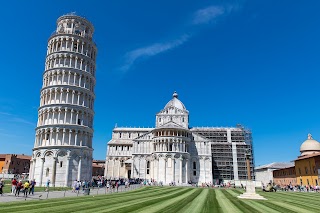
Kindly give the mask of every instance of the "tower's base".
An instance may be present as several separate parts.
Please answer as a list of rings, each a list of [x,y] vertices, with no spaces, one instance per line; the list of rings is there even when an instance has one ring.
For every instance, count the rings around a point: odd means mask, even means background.
[[[241,199],[247,199],[264,200],[268,200],[255,192],[255,183],[251,181],[247,181],[246,188],[246,192],[238,196],[237,197]]]

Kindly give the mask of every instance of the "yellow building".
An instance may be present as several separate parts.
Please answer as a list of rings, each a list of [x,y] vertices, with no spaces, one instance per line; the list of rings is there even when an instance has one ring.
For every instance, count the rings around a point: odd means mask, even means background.
[[[319,184],[319,178],[320,160],[320,143],[312,138],[311,133],[310,135],[309,133],[308,138],[305,142],[303,142],[300,148],[301,155],[295,160],[295,171],[297,180],[297,184],[302,185],[304,185],[315,186]]]

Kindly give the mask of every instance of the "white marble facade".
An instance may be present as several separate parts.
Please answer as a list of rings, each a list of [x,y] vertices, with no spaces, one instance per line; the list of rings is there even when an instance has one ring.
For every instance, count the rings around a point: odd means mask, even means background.
[[[175,92],[172,99],[166,105],[156,116],[156,128],[123,128],[117,127],[113,129],[112,139],[108,143],[106,162],[105,176],[109,179],[128,178],[137,178],[151,180],[161,182],[167,184],[174,182],[179,185],[187,184],[188,182],[197,183],[212,182],[212,167],[211,146],[209,141],[189,128],[189,112],[178,98],[178,94]]]
[[[74,180],[90,180],[92,175],[92,153],[93,121],[94,113],[93,109],[95,96],[94,92],[95,80],[95,65],[97,49],[92,37],[94,30],[93,25],[87,20],[74,14],[68,14],[58,18],[56,31],[52,34],[48,41],[47,54],[43,76],[43,84],[40,93],[40,106],[38,110],[38,120],[34,147],[32,155],[30,177],[35,179],[38,185],[44,185],[50,179],[51,185],[60,186],[70,186]]]

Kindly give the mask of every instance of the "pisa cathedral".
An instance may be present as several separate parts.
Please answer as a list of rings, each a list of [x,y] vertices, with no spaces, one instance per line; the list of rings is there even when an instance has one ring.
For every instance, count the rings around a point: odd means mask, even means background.
[[[38,110],[38,121],[36,129],[36,134],[30,169],[30,178],[36,180],[37,184],[41,185],[45,185],[48,180],[55,186],[70,186],[74,180],[91,180],[92,176],[92,157],[93,117],[94,113],[93,109],[95,96],[94,92],[95,82],[95,65],[97,49],[95,44],[92,39],[94,28],[92,24],[87,20],[74,14],[69,14],[58,17],[57,24],[57,28],[48,40],[47,53],[45,64],[45,69],[43,75],[43,84],[40,93],[40,106]]]
[[[233,180],[243,180],[247,179],[247,174],[245,154],[248,149],[253,157],[251,132],[240,125],[233,127],[189,127],[189,112],[184,105],[178,98],[178,94],[175,91],[172,98],[161,111],[156,114],[155,128],[127,128],[117,127],[113,129],[112,138],[107,145],[107,151],[105,173],[105,177],[109,179],[136,178],[152,181],[162,181],[165,185],[174,182],[180,185],[191,183],[211,183],[218,184]],[[250,163],[251,176],[254,178],[253,167],[254,169],[254,160],[252,156]]]

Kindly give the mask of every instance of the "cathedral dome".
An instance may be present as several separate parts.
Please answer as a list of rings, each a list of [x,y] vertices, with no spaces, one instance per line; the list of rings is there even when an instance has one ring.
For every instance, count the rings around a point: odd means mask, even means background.
[[[166,104],[165,108],[167,108],[171,106],[175,107],[182,110],[186,110],[186,109],[184,105],[178,98],[178,93],[177,95],[176,90],[173,94],[173,98]]]
[[[311,134],[308,134],[308,139],[302,143],[302,144],[300,148],[301,155],[306,155],[320,152],[320,143],[317,141],[313,139]]]

